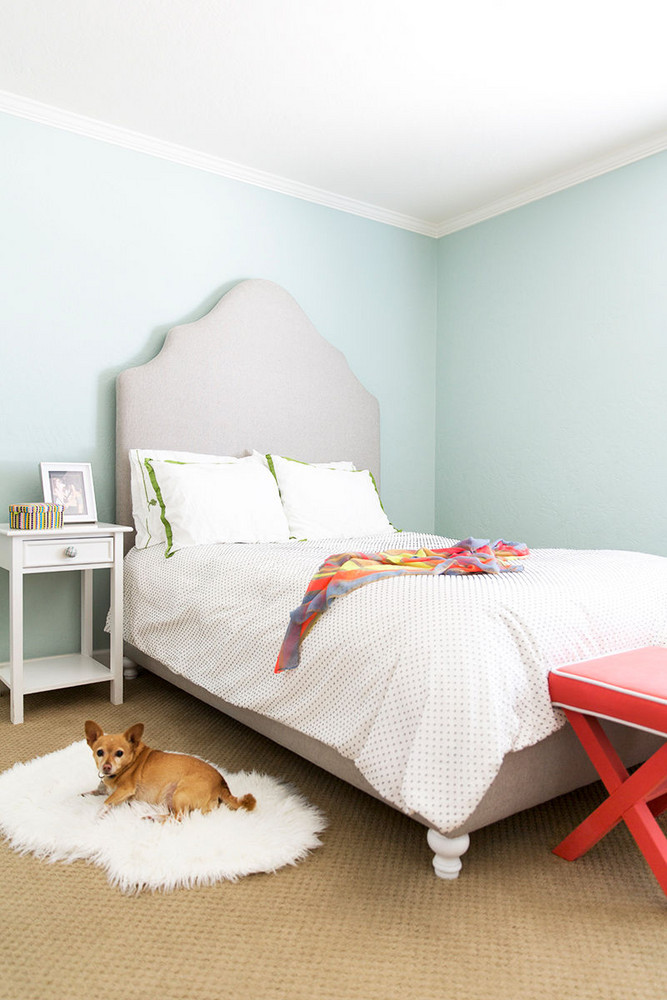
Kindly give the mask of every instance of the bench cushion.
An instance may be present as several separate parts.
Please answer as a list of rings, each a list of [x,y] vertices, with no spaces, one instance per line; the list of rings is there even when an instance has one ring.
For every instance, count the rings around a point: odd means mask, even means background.
[[[549,676],[549,687],[552,703],[557,706],[617,721],[641,729],[667,736],[667,648],[655,646],[623,652],[563,666],[552,670]]]

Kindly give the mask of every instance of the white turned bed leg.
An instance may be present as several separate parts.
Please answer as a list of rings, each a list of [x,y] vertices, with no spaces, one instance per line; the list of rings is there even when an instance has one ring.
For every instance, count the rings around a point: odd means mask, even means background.
[[[137,664],[129,658],[123,655],[123,674],[125,680],[132,680],[136,679],[139,673],[139,668]]]
[[[461,857],[469,847],[470,839],[468,834],[464,834],[454,837],[448,837],[433,829],[427,829],[427,841],[434,854],[432,863],[436,874],[440,878],[452,880],[457,878],[462,866]]]

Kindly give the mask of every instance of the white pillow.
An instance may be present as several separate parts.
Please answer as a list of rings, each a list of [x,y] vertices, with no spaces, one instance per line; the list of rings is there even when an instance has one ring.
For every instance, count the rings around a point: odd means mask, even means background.
[[[159,504],[144,462],[146,458],[152,458],[177,462],[210,462],[235,463],[239,459],[231,457],[165,450],[131,449],[129,453],[131,481],[131,490],[132,510],[136,533],[135,540],[135,548],[144,548],[165,542],[166,538]]]
[[[252,456],[229,463],[179,463],[147,459],[147,470],[158,500],[161,518],[167,540],[166,557],[170,556],[183,547],[223,542],[276,542],[289,540],[289,531],[274,478]]]
[[[271,458],[291,536],[298,539],[328,538],[395,531],[383,510],[373,477],[367,470],[353,470],[322,468],[273,455]]]

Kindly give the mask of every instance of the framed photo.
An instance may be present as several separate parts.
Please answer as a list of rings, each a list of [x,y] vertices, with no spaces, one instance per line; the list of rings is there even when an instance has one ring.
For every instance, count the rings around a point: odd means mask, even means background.
[[[97,518],[91,463],[55,463],[42,462],[40,465],[44,502],[64,504],[63,523],[95,522]]]

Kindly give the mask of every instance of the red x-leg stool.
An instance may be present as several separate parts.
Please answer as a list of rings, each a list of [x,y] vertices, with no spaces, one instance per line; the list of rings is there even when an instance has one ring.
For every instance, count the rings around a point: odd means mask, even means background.
[[[667,647],[645,647],[557,668],[549,674],[549,689],[553,704],[562,708],[608,791],[609,797],[553,850],[555,854],[572,861],[584,854],[622,819],[626,824],[663,890],[667,895],[667,840],[655,817],[667,808],[667,741],[630,776],[598,720],[604,718],[667,736]]]

